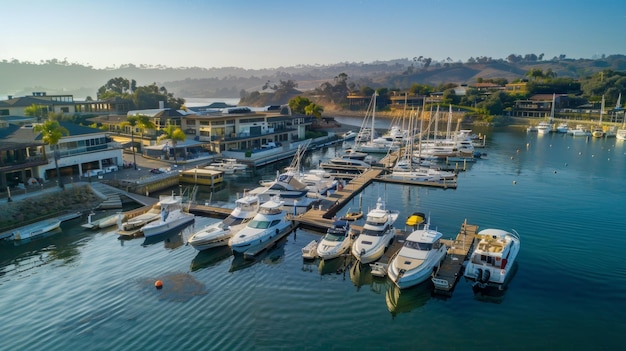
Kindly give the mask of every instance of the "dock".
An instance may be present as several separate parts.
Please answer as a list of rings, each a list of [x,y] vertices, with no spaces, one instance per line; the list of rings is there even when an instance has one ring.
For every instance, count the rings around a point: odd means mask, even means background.
[[[440,294],[447,295],[451,295],[456,283],[462,274],[464,261],[468,258],[469,253],[474,244],[475,237],[478,230],[478,225],[468,224],[466,220],[462,225],[455,239],[441,240],[448,248],[448,252],[446,258],[442,262],[437,272],[432,279],[434,286],[434,292]]]

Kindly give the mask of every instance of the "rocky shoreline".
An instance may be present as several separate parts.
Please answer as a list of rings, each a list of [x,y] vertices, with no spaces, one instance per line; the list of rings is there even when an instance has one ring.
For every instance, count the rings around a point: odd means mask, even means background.
[[[73,186],[67,186],[65,190],[58,189],[54,189],[45,193],[33,193],[33,195],[24,197],[0,204],[0,210],[3,214],[0,220],[0,232],[6,231],[24,225],[59,215],[74,211],[85,211],[94,208],[103,201],[95,194],[88,185],[75,185]]]

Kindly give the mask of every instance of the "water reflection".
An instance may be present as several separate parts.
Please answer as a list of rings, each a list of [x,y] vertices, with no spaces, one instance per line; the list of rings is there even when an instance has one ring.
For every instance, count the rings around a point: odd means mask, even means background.
[[[344,274],[348,267],[352,262],[352,256],[347,255],[343,255],[336,258],[331,259],[327,260],[320,260],[318,267],[318,271],[321,275],[330,274]]]
[[[244,269],[250,267],[256,263],[261,262],[269,265],[273,265],[277,264],[281,262],[285,252],[285,245],[287,238],[285,237],[276,242],[271,248],[266,249],[261,252],[256,256],[251,258],[247,258],[241,253],[234,253],[234,257],[230,267],[229,272],[233,272]]]
[[[10,273],[20,274],[31,269],[36,268],[54,261],[61,261],[61,265],[66,265],[77,261],[80,256],[80,247],[86,243],[86,238],[91,238],[94,234],[83,231],[82,228],[76,228],[76,224],[82,220],[79,218],[62,223],[60,228],[32,238],[17,241],[11,240],[0,240],[0,276]]]
[[[357,288],[357,292],[363,286],[372,284],[372,279],[371,268],[369,264],[363,264],[359,261],[354,261],[350,269],[350,278],[353,283]]]
[[[474,293],[474,299],[478,301],[499,304],[501,304],[504,300],[506,292],[511,281],[517,273],[518,267],[518,262],[515,262],[511,269],[510,275],[504,285],[500,286],[486,286],[482,287],[476,284],[472,285],[472,289]]]
[[[195,271],[213,266],[233,255],[232,249],[227,245],[224,246],[216,247],[201,251],[198,252],[196,256],[192,259],[191,266],[191,271]]]
[[[189,236],[188,232],[193,231],[194,226],[193,221],[182,228],[175,228],[159,234],[151,236],[145,238],[141,246],[148,246],[153,245],[162,241],[165,248],[172,250],[184,245],[184,235]]]
[[[404,313],[409,312],[426,304],[426,303],[431,297],[433,286],[429,279],[428,281],[413,287],[406,289],[400,289],[394,284],[390,283],[386,292],[386,303],[388,309],[394,318],[399,313]]]

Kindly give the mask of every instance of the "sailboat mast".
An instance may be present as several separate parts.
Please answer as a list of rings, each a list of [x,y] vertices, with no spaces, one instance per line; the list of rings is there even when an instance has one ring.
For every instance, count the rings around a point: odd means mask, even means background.
[[[605,101],[605,97],[606,96],[602,95],[601,107],[600,112],[599,125],[603,124],[602,123],[603,116],[604,112]]]
[[[373,99],[372,116],[371,128],[370,135],[370,140],[373,144],[374,137],[374,133],[375,129],[374,128],[375,122],[376,102],[377,95],[378,95],[376,90],[374,93]]]

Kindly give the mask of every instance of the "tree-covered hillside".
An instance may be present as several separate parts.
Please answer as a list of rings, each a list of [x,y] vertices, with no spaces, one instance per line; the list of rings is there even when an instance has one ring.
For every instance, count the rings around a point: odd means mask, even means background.
[[[261,90],[267,82],[293,81],[297,83],[299,90],[305,91],[315,89],[326,83],[332,83],[339,74],[346,74],[357,87],[364,86],[406,89],[413,84],[427,84],[435,86],[448,83],[461,84],[472,84],[480,78],[504,78],[510,81],[525,78],[525,74],[532,69],[551,70],[558,77],[583,78],[606,69],[617,71],[626,71],[626,55],[613,55],[596,59],[567,59],[564,55],[548,60],[539,59],[541,55],[528,54],[523,56],[510,54],[506,59],[494,59],[486,57],[469,58],[467,62],[435,61],[429,58],[419,57],[381,62],[363,63],[339,63],[334,65],[318,66],[305,65],[272,69],[252,70],[233,67],[216,68],[147,66],[131,64],[103,69],[96,68],[54,59],[37,63],[4,60],[0,61],[0,98],[7,95],[22,96],[29,95],[34,91],[44,91],[50,94],[72,94],[78,99],[95,95],[102,84],[115,77],[131,77],[140,85],[154,84],[167,87],[169,92],[181,97],[239,97],[243,91],[249,93]]]

